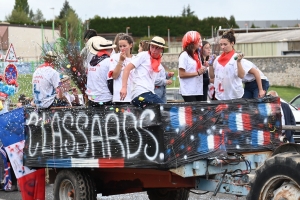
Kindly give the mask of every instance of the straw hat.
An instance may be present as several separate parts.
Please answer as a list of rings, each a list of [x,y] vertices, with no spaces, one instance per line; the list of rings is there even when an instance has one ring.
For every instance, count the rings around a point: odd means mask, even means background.
[[[164,48],[169,48],[165,45],[165,41],[162,37],[156,36],[154,37],[153,38],[149,43],[151,46],[151,44],[154,45]]]
[[[92,54],[97,54],[98,52],[98,51],[106,49],[112,49],[116,47],[116,45],[111,41],[99,36],[95,36],[90,39],[91,44],[89,49]]]
[[[43,59],[48,61],[50,60],[54,61],[55,59],[56,61],[57,55],[54,55],[56,54],[52,51],[47,51],[44,56],[42,56]]]

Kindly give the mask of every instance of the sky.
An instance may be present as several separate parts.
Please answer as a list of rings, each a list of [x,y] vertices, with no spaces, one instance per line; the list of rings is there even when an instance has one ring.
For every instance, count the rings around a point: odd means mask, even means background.
[[[82,21],[92,18],[96,15],[103,17],[119,17],[142,16],[155,16],[159,15],[164,16],[180,16],[184,7],[190,6],[191,10],[200,19],[208,17],[226,17],[228,20],[231,15],[234,15],[236,21],[253,20],[300,20],[300,11],[299,13],[300,4],[300,0],[215,0],[211,1],[197,0],[105,0],[68,0],[69,4],[76,12]],[[37,9],[41,10],[46,20],[52,20],[54,15],[58,16],[64,4],[65,0],[28,0],[29,7],[35,14]],[[9,15],[14,7],[15,1],[13,0],[0,0],[0,21],[5,21],[5,16]]]

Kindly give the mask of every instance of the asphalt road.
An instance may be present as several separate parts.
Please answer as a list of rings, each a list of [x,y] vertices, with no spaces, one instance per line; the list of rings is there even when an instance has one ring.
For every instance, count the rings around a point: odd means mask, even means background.
[[[241,200],[245,200],[246,198],[245,197],[241,197],[237,198],[237,197],[233,195],[219,194],[218,193],[216,197],[212,197],[212,193],[209,193],[205,195],[198,195],[191,193],[190,194],[189,200],[209,200],[207,199],[216,200],[237,200],[235,199]],[[101,197],[97,199],[99,200],[148,200],[148,196],[147,196],[146,192],[142,192],[138,193],[135,193],[119,195],[115,195],[106,197]],[[0,200],[21,200],[21,193],[17,191],[12,192],[8,192],[0,191]],[[52,185],[47,185],[46,188],[46,200],[53,200],[52,191]]]

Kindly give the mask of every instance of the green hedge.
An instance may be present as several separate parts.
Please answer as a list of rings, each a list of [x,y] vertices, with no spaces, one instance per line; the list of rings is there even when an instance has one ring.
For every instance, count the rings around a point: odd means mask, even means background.
[[[137,17],[106,18],[102,17],[96,16],[90,20],[89,27],[96,30],[99,33],[113,33],[126,32],[126,27],[130,27],[129,32],[135,37],[140,37],[147,36],[148,32],[148,26],[150,26],[150,31],[151,35],[167,36],[168,30],[166,29],[170,29],[171,36],[176,37],[182,37],[187,31],[194,30],[200,32],[203,37],[207,36],[211,36],[211,31],[212,26],[217,27],[222,26],[222,28],[231,27],[235,28],[239,26],[237,26],[233,17],[229,20],[224,17],[211,17],[205,18],[201,20],[194,16],[190,17],[183,17],[175,16],[171,17],[165,16],[157,16],[145,17],[147,16]]]

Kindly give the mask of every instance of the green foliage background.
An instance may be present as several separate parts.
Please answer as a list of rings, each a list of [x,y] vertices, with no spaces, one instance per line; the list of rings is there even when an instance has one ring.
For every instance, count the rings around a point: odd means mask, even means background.
[[[148,26],[150,26],[151,35],[167,36],[167,29],[170,29],[171,35],[181,37],[188,31],[193,30],[197,31],[201,33],[202,37],[207,36],[211,36],[212,27],[218,27],[220,26],[224,28],[238,28],[238,27],[233,16],[231,16],[229,20],[224,17],[209,17],[202,20],[195,16],[184,17],[178,16],[154,16],[146,17],[148,16],[136,17],[107,18],[96,16],[90,20],[90,28],[94,29],[99,33],[114,33],[125,32],[126,27],[130,27],[129,32],[135,37],[143,37],[147,35],[148,31]]]

